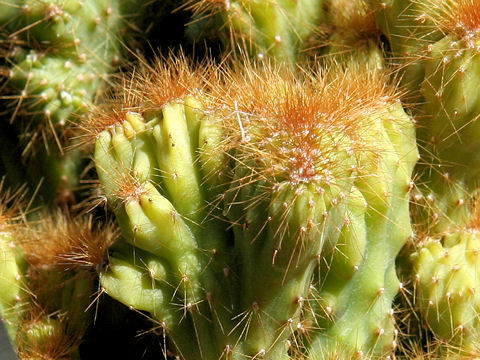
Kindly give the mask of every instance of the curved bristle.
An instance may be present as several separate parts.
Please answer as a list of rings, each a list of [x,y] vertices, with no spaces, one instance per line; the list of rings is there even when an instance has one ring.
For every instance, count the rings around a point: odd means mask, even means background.
[[[476,0],[443,0],[439,2],[435,1],[427,1],[426,6],[433,8],[434,21],[437,25],[451,33],[456,33],[462,36],[470,37],[476,35],[480,29],[480,2]]]
[[[34,227],[28,226],[19,230],[22,234],[20,243],[29,264],[35,268],[61,267],[66,268],[90,268],[95,270],[104,263],[105,256],[108,249],[119,237],[119,232],[115,224],[108,222],[104,224],[95,224],[92,216],[84,216],[72,217],[57,211],[53,216],[45,215],[40,223]]]
[[[112,88],[106,97],[102,104],[94,106],[89,113],[78,126],[81,133],[82,144],[90,144],[94,142],[102,131],[125,120],[125,117],[128,112],[134,112],[138,110],[141,103],[141,99],[135,91],[126,91],[133,88],[136,84],[132,78],[125,76],[122,79],[122,85]]]
[[[81,340],[80,336],[73,336],[66,333],[66,326],[60,314],[56,314],[46,315],[42,309],[32,304],[27,312],[27,317],[19,324],[20,331],[16,341],[18,345],[18,355],[20,360],[54,360],[71,358],[74,352],[78,347]]]
[[[165,58],[160,58],[152,65],[145,65],[138,70],[135,78],[136,84],[126,91],[140,97],[144,102],[144,107],[146,111],[150,108],[156,109],[163,108],[167,103],[174,102],[182,102],[186,96],[201,94],[206,85],[209,69],[212,69],[212,64],[208,60],[201,64],[195,64],[184,55],[171,55]]]
[[[223,110],[231,116],[226,116],[228,129],[235,129],[231,142],[231,148],[243,146],[250,157],[255,157],[264,164],[268,163],[273,166],[264,166],[275,174],[279,170],[294,182],[306,182],[320,178],[328,178],[327,173],[332,170],[329,166],[335,166],[328,153],[338,151],[334,143],[344,137],[355,140],[352,145],[358,145],[358,149],[350,149],[364,151],[367,145],[371,151],[375,151],[374,147],[363,143],[362,139],[365,123],[358,120],[368,114],[374,113],[398,100],[398,93],[395,87],[386,85],[386,75],[378,71],[362,71],[362,69],[345,69],[334,65],[327,70],[319,70],[314,74],[305,74],[301,78],[272,67],[261,69],[246,68],[242,71],[234,70],[228,74],[224,94],[219,96]],[[325,140],[330,143],[321,145]]]

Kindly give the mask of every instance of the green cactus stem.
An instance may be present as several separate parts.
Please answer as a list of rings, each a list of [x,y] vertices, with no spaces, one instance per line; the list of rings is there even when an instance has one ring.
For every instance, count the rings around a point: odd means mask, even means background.
[[[213,0],[186,1],[185,7],[193,11],[194,15],[187,33],[192,38],[198,41],[198,37],[207,31],[204,23],[212,22],[214,31],[220,32],[227,49],[244,52],[250,56],[261,59],[271,57],[292,66],[301,56],[302,46],[314,32],[316,26],[320,24],[324,17],[322,6],[323,0],[302,0],[298,1],[284,0],[258,0],[252,1],[238,0],[221,2]]]
[[[10,337],[12,340],[16,338],[17,326],[21,313],[21,295],[23,292],[22,278],[23,279],[21,267],[19,265],[19,257],[15,248],[15,244],[12,240],[13,235],[3,231],[0,237],[0,280],[2,291],[0,298],[0,311],[1,317],[5,324]]]
[[[16,237],[15,224],[19,215],[19,207],[22,196],[22,187],[15,192],[11,192],[4,187],[3,179],[0,183],[0,286],[2,290],[0,296],[0,312],[1,320],[5,323],[7,331],[12,341],[16,338],[18,324],[22,316],[24,304],[25,292],[25,281],[24,277],[25,267],[25,263],[21,249],[18,245]]]
[[[362,134],[365,142],[370,136],[378,152],[376,156],[360,153],[358,159],[361,172],[354,182],[355,190],[349,200],[348,210],[344,219],[341,237],[333,254],[321,262],[319,281],[311,295],[319,302],[313,304],[313,311],[318,312],[312,326],[321,330],[314,331],[312,346],[308,349],[310,358],[315,359],[334,357],[347,358],[359,356],[379,356],[392,353],[396,346],[396,333],[394,320],[393,299],[401,287],[396,274],[395,260],[398,254],[411,235],[409,204],[412,171],[418,157],[415,141],[415,132],[413,123],[403,110],[399,101],[393,97],[390,104],[378,113],[374,112],[364,120],[364,128],[369,130]]]
[[[408,208],[411,170],[417,158],[413,125],[401,107],[395,92],[386,87],[381,77],[362,70],[336,68],[300,79],[271,68],[261,70],[250,67],[222,68],[220,73],[210,65],[197,72],[202,75],[198,81],[180,61],[171,59],[172,64],[153,67],[157,73],[140,76],[139,84],[148,82],[145,100],[138,100],[137,114],[120,104],[108,115],[99,114],[92,131],[96,141],[95,159],[100,180],[122,230],[123,239],[114,247],[107,270],[101,274],[101,284],[108,294],[127,305],[148,312],[169,334],[178,354],[186,359],[245,358],[290,359],[288,344],[301,322],[301,311],[309,294],[311,281],[318,260],[334,252],[338,239],[349,238],[342,226],[348,214],[356,214],[365,231],[367,260],[360,264],[359,274],[345,287],[357,294],[358,288],[370,285],[373,292],[352,305],[346,305],[347,291],[339,298],[339,307],[344,309],[332,326],[317,338],[330,338],[331,334],[345,342],[346,324],[355,317],[359,322],[370,309],[369,328],[362,333],[367,338],[358,350],[373,351],[378,340],[374,330],[384,329],[379,354],[394,342],[391,302],[400,285],[394,270],[394,258],[411,233]],[[319,357],[327,349],[315,342],[309,351]],[[370,295],[377,296],[380,289],[382,298],[372,311]],[[234,233],[227,231],[218,218],[228,220]],[[356,253],[354,257],[363,258],[364,254]]]
[[[228,272],[226,245],[228,237],[225,232],[226,224],[214,219],[208,209],[206,195],[210,187],[209,175],[202,179],[203,172],[213,170],[220,162],[209,159],[205,169],[199,163],[201,148],[215,145],[214,136],[210,142],[209,135],[202,127],[201,104],[187,94],[187,88],[182,95],[175,94],[175,101],[170,100],[173,95],[168,95],[165,103],[158,105],[160,95],[150,92],[157,98],[151,98],[153,110],[145,111],[145,117],[138,113],[125,112],[116,117],[114,125],[97,134],[95,157],[99,177],[122,229],[124,240],[120,243],[130,244],[129,251],[144,255],[137,261],[126,251],[111,254],[108,270],[101,275],[101,284],[108,294],[130,306],[148,311],[170,336],[178,354],[187,359],[204,358],[218,358],[229,345],[231,299],[229,295]],[[136,289],[142,289],[140,298],[126,291],[129,283],[134,284]],[[172,64],[164,72],[172,71],[176,67]],[[183,82],[175,79],[179,83],[170,85],[181,87]],[[212,177],[212,182],[218,181],[217,177]],[[211,123],[206,122],[206,126],[212,127]],[[223,163],[221,153],[218,158]]]
[[[420,85],[424,78],[424,61],[426,57],[425,52],[431,43],[442,38],[442,31],[436,25],[434,19],[435,9],[443,3],[448,2],[443,0],[439,1],[391,0],[381,1],[376,1],[378,8],[376,17],[377,23],[381,30],[388,40],[391,53],[391,62],[400,69],[402,86],[408,90],[407,95],[404,97],[412,103],[419,102],[421,97],[418,91]]]
[[[326,45],[325,54],[327,64],[334,59],[339,62],[351,62],[355,65],[366,64],[371,67],[380,69],[384,67],[384,55],[380,40],[381,31],[377,26],[375,15],[377,10],[373,2],[362,0],[349,1],[345,0],[331,0],[325,2],[326,12],[326,17],[325,24],[320,27],[326,34],[320,37],[326,37],[326,39],[321,39],[319,46],[321,47]]]
[[[78,118],[86,113],[104,89],[110,73],[118,66],[126,39],[119,36],[131,25],[125,18],[134,19],[131,12],[141,10],[138,6],[133,10],[133,0],[92,1],[19,0],[1,4],[13,15],[3,20],[0,25],[8,34],[4,41],[14,43],[10,56],[6,58],[7,87],[3,94],[16,135],[16,140],[21,146],[22,159],[32,193],[37,189],[37,204],[60,202],[70,206],[75,200],[81,174],[86,165],[85,154],[78,150],[71,126],[78,122]]]
[[[480,305],[478,292],[479,280],[479,254],[480,244],[477,228],[460,229],[447,232],[441,237],[426,238],[416,252],[412,254],[417,292],[417,305],[424,320],[439,342],[443,345],[440,350],[443,355],[473,357],[478,356],[480,350],[478,341]]]

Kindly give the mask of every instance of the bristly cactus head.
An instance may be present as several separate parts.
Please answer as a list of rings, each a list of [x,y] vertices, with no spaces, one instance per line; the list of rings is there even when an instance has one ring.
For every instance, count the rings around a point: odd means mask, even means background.
[[[203,22],[211,21],[216,32],[220,32],[224,42],[230,50],[244,52],[250,56],[255,56],[259,59],[266,57],[271,57],[279,61],[292,65],[300,58],[302,47],[317,26],[324,20],[323,6],[323,0],[301,0],[297,1],[285,0],[229,0],[225,1],[213,0],[187,0],[185,7],[193,11],[194,15],[187,33],[196,40],[206,28],[202,27]]]
[[[411,169],[417,158],[412,122],[401,108],[395,91],[385,86],[377,72],[371,73],[362,68],[342,69],[338,67],[297,78],[278,69],[238,66],[232,70],[208,64],[195,71],[182,60],[169,58],[170,64],[161,64],[141,74],[138,85],[127,84],[127,104],[116,103],[112,112],[93,113],[88,126],[96,141],[95,159],[100,180],[122,229],[123,239],[113,247],[108,267],[101,275],[101,283],[105,292],[129,306],[148,311],[168,333],[178,354],[187,359],[245,358],[288,359],[292,350],[287,346],[301,324],[301,310],[309,296],[311,278],[319,260],[334,252],[339,236],[348,237],[344,226],[356,213],[365,223],[361,227],[370,233],[367,255],[375,264],[361,262],[357,277],[346,288],[371,287],[381,306],[372,306],[372,299],[360,299],[350,308],[341,296],[334,322],[320,336],[342,342],[349,338],[342,329],[348,315],[360,319],[370,310],[372,319],[381,321],[362,330],[362,350],[369,354],[377,340],[370,340],[378,329],[386,329],[385,343],[391,346],[393,341],[393,324],[390,319],[392,299],[399,287],[393,268],[395,256],[410,234],[407,203]],[[318,357],[327,349],[323,345],[314,345],[307,352]],[[364,254],[358,255],[352,247],[352,258],[360,259]],[[232,232],[219,219],[230,222]],[[372,274],[376,266],[384,270]]]
[[[225,214],[232,223],[235,236],[235,248],[240,264],[238,271],[240,285],[239,296],[242,321],[238,326],[245,334],[243,353],[247,356],[263,356],[269,359],[288,358],[285,341],[292,337],[300,321],[300,312],[308,296],[309,283],[319,256],[330,253],[335,246],[339,235],[338,223],[342,222],[354,179],[357,174],[356,157],[359,144],[353,136],[358,130],[353,120],[366,104],[359,104],[344,94],[366,95],[354,87],[359,84],[349,84],[347,75],[339,69],[329,72],[320,72],[311,78],[299,79],[275,69],[236,71],[226,102],[229,115],[224,117],[226,128],[234,130],[227,134],[227,150],[235,160],[233,177],[225,199]]]

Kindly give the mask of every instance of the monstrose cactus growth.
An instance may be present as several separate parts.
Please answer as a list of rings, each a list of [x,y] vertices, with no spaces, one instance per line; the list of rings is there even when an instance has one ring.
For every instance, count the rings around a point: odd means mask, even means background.
[[[0,313],[18,357],[23,360],[76,360],[110,358],[181,360],[231,360],[480,359],[479,250],[479,159],[477,79],[479,64],[480,0],[151,0],[7,0],[0,3],[0,193]]]

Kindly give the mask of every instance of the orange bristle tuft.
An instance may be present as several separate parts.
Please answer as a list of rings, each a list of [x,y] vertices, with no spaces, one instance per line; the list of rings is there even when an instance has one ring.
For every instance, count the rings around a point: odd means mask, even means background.
[[[137,85],[132,78],[123,77],[122,81],[122,85],[112,89],[110,91],[103,103],[92,108],[88,116],[84,118],[78,127],[82,135],[80,138],[80,144],[90,144],[94,142],[102,131],[108,128],[124,121],[125,117],[128,112],[138,112],[141,103],[141,99],[135,91],[127,91]]]
[[[351,151],[368,149],[375,153],[374,145],[363,143],[362,136],[366,123],[361,120],[397,101],[399,96],[396,87],[386,85],[386,75],[379,71],[362,71],[362,69],[343,69],[337,65],[333,65],[327,70],[319,70],[313,75],[304,74],[301,79],[275,68],[236,70],[230,72],[221,94],[217,89],[217,98],[220,98],[225,112],[230,114],[225,128],[235,130],[230,146],[234,148],[240,146],[245,148],[245,153],[264,164],[263,168],[275,175],[286,176],[294,183],[315,181],[321,178],[328,179],[329,173],[337,165],[334,160],[337,149],[335,142],[347,137],[353,141],[352,146],[359,148]]]
[[[81,216],[73,217],[60,212],[53,215],[45,215],[40,223],[33,226],[28,226],[21,230],[21,246],[30,265],[34,268],[40,269],[54,267],[69,269],[87,268],[96,270],[103,265],[107,250],[119,238],[119,231],[113,223],[95,224],[92,216]]]
[[[430,9],[426,13],[432,14],[431,16],[434,23],[448,33],[455,33],[463,37],[470,38],[476,35],[480,30],[480,2],[477,0],[447,0],[437,1],[429,0],[423,5],[426,9]]]
[[[213,68],[212,63],[208,60],[200,64],[195,64],[183,55],[176,56],[171,54],[169,57],[159,59],[151,66],[145,64],[136,74],[136,85],[126,90],[127,92],[139,97],[144,100],[144,111],[153,110],[157,110],[164,107],[167,103],[174,102],[183,102],[186,96],[202,95],[210,72]]]

